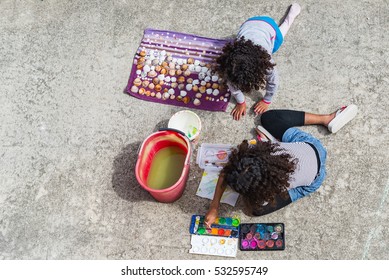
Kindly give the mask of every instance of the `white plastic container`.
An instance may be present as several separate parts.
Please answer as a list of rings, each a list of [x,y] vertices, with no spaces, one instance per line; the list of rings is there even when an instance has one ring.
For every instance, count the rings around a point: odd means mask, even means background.
[[[187,110],[183,110],[176,113],[171,117],[168,123],[168,128],[171,128],[176,129],[181,131],[188,137],[190,141],[197,141],[199,137],[201,130],[201,121],[197,114],[191,111]]]
[[[220,171],[228,161],[230,155],[232,151],[235,147],[233,145],[225,144],[213,144],[203,143],[198,149],[196,160],[196,162],[199,166],[199,167],[203,169],[208,170]]]

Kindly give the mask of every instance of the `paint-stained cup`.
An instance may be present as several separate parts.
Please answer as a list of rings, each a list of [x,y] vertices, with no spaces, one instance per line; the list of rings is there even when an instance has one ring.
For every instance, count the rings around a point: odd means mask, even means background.
[[[173,115],[170,119],[168,123],[168,128],[171,128],[179,130],[183,132],[189,139],[193,144],[197,144],[199,140],[202,124],[201,126],[201,121],[198,115],[195,113],[189,110],[181,110],[183,111],[179,111]]]

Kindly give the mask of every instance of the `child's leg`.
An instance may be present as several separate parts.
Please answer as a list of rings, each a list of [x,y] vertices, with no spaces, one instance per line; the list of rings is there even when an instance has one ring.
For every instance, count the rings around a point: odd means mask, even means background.
[[[303,126],[305,123],[305,112],[300,111],[288,110],[270,110],[265,112],[265,113],[261,115],[261,123],[263,127],[273,135],[276,139],[281,139],[286,130],[292,127],[299,126]]]
[[[297,3],[295,3],[291,5],[289,11],[281,25],[280,24],[279,28],[283,36],[285,37],[294,20],[299,14],[301,10],[301,8],[299,4]]]

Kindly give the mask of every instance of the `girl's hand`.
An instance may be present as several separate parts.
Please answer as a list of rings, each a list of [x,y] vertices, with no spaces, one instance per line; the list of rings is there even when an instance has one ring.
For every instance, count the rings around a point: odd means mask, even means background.
[[[218,209],[214,207],[211,206],[208,212],[205,217],[205,226],[206,224],[207,228],[210,228],[211,226],[215,221],[218,216]]]
[[[240,104],[237,104],[230,114],[232,115],[234,120],[240,120],[241,116],[244,116],[246,113],[246,102]]]
[[[260,101],[256,104],[254,108],[254,113],[255,111],[256,115],[264,113],[268,108],[270,104],[266,103],[262,100]]]

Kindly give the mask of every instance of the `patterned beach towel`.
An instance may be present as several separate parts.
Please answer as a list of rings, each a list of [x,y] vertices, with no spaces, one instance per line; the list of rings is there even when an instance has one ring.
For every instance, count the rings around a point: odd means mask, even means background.
[[[227,86],[223,82],[212,70],[216,59],[221,53],[223,47],[229,40],[207,38],[194,35],[162,30],[146,29],[140,45],[134,58],[131,72],[127,86],[125,91],[130,95],[143,100],[160,103],[212,111],[225,111],[227,107],[230,97],[230,93]]]

